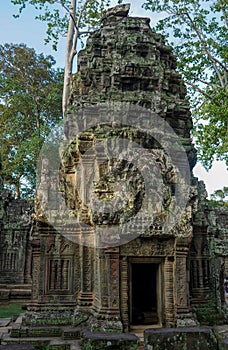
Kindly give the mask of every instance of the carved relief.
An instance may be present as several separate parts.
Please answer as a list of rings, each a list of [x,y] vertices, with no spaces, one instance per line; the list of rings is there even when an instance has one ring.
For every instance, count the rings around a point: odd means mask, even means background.
[[[127,17],[127,10],[117,19],[114,11],[107,14],[103,19],[101,28],[90,35],[85,49],[80,52],[78,58],[78,71],[72,80],[72,84],[69,110],[64,121],[64,134],[68,147],[61,152],[60,186],[52,181],[52,174],[48,174],[48,164],[44,161],[38,191],[36,217],[40,224],[36,232],[41,247],[33,250],[33,298],[42,303],[58,300],[58,307],[62,307],[66,301],[74,303],[76,311],[89,311],[103,324],[109,319],[121,320],[127,332],[130,327],[130,274],[131,264],[134,259],[157,265],[154,274],[156,280],[158,305],[156,318],[163,327],[175,327],[178,314],[189,311],[189,273],[190,275],[191,303],[202,301],[207,294],[210,277],[209,264],[210,242],[208,224],[205,211],[201,206],[202,196],[197,191],[198,185],[191,186],[184,208],[177,208],[182,213],[178,220],[174,214],[176,187],[178,180],[178,171],[169,155],[153,137],[131,126],[119,126],[111,122],[88,128],[87,124],[91,112],[97,121],[102,120],[102,113],[96,106],[101,102],[135,104],[149,109],[153,116],[157,114],[168,122],[180,139],[186,151],[190,169],[195,165],[195,153],[190,136],[192,122],[188,103],[185,99],[186,91],[180,76],[176,71],[176,61],[170,48],[165,46],[163,37],[151,31],[148,19]],[[138,213],[142,206],[145,215],[137,218],[132,226],[136,236],[132,241],[113,249],[91,248],[95,242],[106,247],[111,238],[116,242],[116,227]],[[140,154],[144,165],[139,169],[132,162],[114,157],[109,157],[119,145],[106,140],[111,138],[118,140],[130,140],[147,151]],[[46,225],[48,218],[44,215],[49,198],[48,185],[53,193],[51,214],[56,220],[58,233]],[[151,168],[148,163],[148,153],[154,166],[154,176],[151,180],[148,201],[144,203],[145,183],[141,171],[149,177]],[[136,113],[130,117],[136,124],[149,125],[149,116]],[[62,212],[65,205],[74,224],[66,222],[62,226]],[[128,238],[129,232],[122,227],[117,233]],[[107,235],[102,236],[97,228],[107,227]],[[59,212],[55,206],[59,194],[61,199]],[[164,225],[168,217],[173,225],[172,229]],[[96,205],[99,201],[105,202],[104,207]],[[119,210],[104,211],[112,206]],[[84,107],[92,103],[94,110]],[[143,232],[146,222],[152,223]],[[76,136],[75,130],[85,130]],[[178,151],[174,157],[178,158]],[[219,250],[219,241],[216,246]],[[77,114],[76,118],[71,116]]]
[[[153,239],[147,240],[149,239],[142,239],[138,238],[120,247],[120,254],[123,256],[173,256],[175,251],[174,244],[174,239],[170,237],[170,238],[165,240]]]
[[[73,265],[73,256],[74,252],[73,250],[72,243],[67,242],[64,238],[52,236],[47,240],[46,245],[45,261],[46,287],[46,293],[72,293],[72,287]]]

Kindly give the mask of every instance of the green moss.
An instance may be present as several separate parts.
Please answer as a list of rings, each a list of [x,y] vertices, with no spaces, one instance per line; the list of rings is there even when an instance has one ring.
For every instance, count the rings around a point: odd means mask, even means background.
[[[93,347],[91,343],[89,342],[87,342],[84,346],[84,350],[93,350]]]
[[[117,347],[117,345],[120,350],[137,350],[139,346],[139,343],[125,344],[115,344],[109,341],[102,341],[98,342],[95,344],[89,340],[83,345],[82,349],[85,350],[106,350],[114,348],[116,349]]]
[[[10,303],[6,305],[0,305],[0,318],[7,318],[12,317],[12,316],[21,314],[23,311],[22,306],[23,308],[23,304],[21,303]]]
[[[32,325],[39,326],[45,326],[43,325],[50,326],[63,326],[70,325],[72,322],[72,318],[67,318],[67,317],[65,318],[43,318],[37,319],[25,320],[25,324],[29,326],[34,326]]]
[[[75,317],[73,323],[74,326],[77,326],[81,324],[82,323],[87,321],[89,317],[88,315],[82,315],[79,317]]]
[[[210,304],[200,306],[195,309],[197,318],[201,325],[206,325],[211,326],[223,323],[224,319],[224,313],[217,307],[211,303],[208,303]]]
[[[122,332],[118,329],[112,328],[105,328],[105,332],[110,333],[120,333]],[[95,328],[97,327],[93,328],[93,332],[104,332],[104,328],[100,327]]]

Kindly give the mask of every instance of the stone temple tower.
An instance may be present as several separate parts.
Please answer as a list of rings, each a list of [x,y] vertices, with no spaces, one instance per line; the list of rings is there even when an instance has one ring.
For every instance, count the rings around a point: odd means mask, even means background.
[[[195,153],[190,136],[192,124],[184,83],[176,70],[176,61],[171,48],[164,43],[164,39],[150,28],[148,18],[128,17],[129,4],[109,9],[103,18],[101,27],[89,36],[85,49],[78,54],[78,73],[73,77],[71,99],[64,125],[64,141],[61,150],[58,184],[52,178],[53,174],[48,167],[53,158],[43,162],[41,181],[38,191],[36,216],[37,228],[32,244],[33,252],[33,292],[30,308],[32,314],[27,314],[26,324],[63,324],[79,325],[92,329],[127,331],[134,325],[159,325],[163,327],[172,327],[177,325],[180,319],[186,318],[191,322],[190,276],[198,281],[197,270],[190,272],[190,250],[194,229],[194,214],[197,210],[197,190],[191,179],[191,172],[196,160]],[[202,285],[194,287],[196,299],[208,295],[208,254],[205,250],[205,261],[201,258],[203,269]],[[126,157],[117,158],[123,149]]]

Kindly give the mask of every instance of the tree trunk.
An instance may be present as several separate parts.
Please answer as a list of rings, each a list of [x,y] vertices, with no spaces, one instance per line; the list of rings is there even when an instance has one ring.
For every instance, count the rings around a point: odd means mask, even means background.
[[[20,199],[21,195],[20,192],[20,188],[19,179],[15,184],[15,195],[16,199]]]
[[[78,28],[75,28],[75,24],[74,21],[76,14],[76,0],[71,0],[70,16],[69,21],[67,36],[66,51],[65,67],[64,74],[64,84],[63,89],[62,104],[62,108],[63,116],[65,116],[66,108],[68,104],[69,100],[70,90],[70,85],[71,77],[72,73],[73,59],[75,55],[73,52],[75,50],[74,45],[74,36],[77,35],[76,30],[78,33]]]

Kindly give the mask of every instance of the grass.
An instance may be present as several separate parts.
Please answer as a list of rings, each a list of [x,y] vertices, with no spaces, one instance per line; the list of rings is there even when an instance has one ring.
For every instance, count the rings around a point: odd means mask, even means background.
[[[22,306],[24,305],[21,303],[10,303],[6,305],[1,305],[0,303],[0,318],[9,318],[13,316],[14,315],[18,315],[22,313],[23,311]]]

